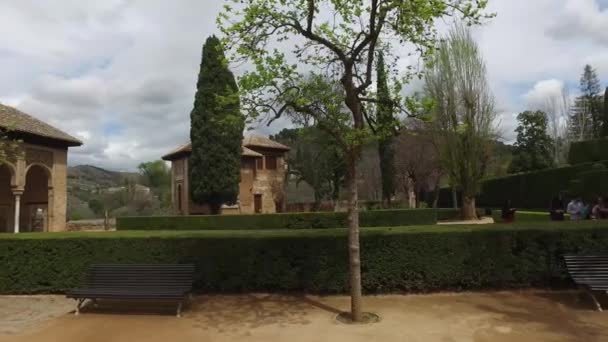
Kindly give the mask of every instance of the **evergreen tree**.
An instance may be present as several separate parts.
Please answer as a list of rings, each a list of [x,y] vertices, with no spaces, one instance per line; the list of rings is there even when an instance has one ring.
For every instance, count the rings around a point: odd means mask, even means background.
[[[602,126],[601,137],[608,137],[608,87],[606,87],[604,94],[603,104],[602,111]]]
[[[382,187],[382,196],[383,202],[390,205],[390,202],[395,190],[395,178],[394,149],[393,145],[395,121],[393,114],[393,109],[390,103],[391,101],[383,55],[379,53],[377,65],[377,94],[379,101],[376,112],[379,134],[379,138],[378,145]]]
[[[547,133],[547,117],[545,113],[541,111],[524,111],[518,115],[517,120],[519,121],[519,125],[516,130],[517,134],[517,140],[515,144],[515,149],[509,171],[511,173],[536,170],[548,168],[553,166],[553,161],[551,153],[553,146],[553,142],[551,138]]]
[[[580,79],[580,94],[575,100],[573,111],[570,118],[570,135],[573,140],[578,141],[591,139],[600,135],[601,131],[601,110],[600,83],[596,71],[590,65],[586,65]]]
[[[234,76],[228,67],[222,47],[218,38],[213,36],[208,38],[203,47],[202,58],[193,109],[191,113],[191,128],[190,135],[192,146],[192,151],[189,163],[191,199],[196,203],[209,205],[211,212],[216,215],[224,203],[235,203],[239,192],[241,157],[241,148],[244,126],[244,118],[240,111],[240,104],[238,90]]]

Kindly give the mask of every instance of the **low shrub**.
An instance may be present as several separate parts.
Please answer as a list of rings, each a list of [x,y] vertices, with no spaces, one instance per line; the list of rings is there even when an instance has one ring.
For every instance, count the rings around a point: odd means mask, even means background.
[[[133,217],[117,217],[117,230],[207,230],[236,229],[279,229],[342,228],[347,226],[347,214],[343,212],[319,212],[315,213],[292,213],[270,214],[240,215],[175,216]],[[399,226],[432,224],[436,223],[436,211],[431,209],[405,209],[401,210],[383,210],[363,211],[359,213],[361,227]]]
[[[278,292],[293,291],[313,293],[346,293],[348,288],[348,255],[345,229],[324,229],[318,230],[151,232],[61,233],[29,233],[0,236],[0,294],[59,293],[79,285],[88,266],[94,263],[194,263],[196,267],[194,288],[198,292]],[[565,285],[568,279],[562,260],[564,253],[608,253],[608,222],[602,221],[546,223],[516,223],[509,225],[425,226],[364,229],[361,233],[362,283],[365,293],[383,293],[407,291],[425,291]]]
[[[608,160],[608,139],[593,139],[595,140],[590,140],[571,143],[569,150],[568,162],[573,165],[576,164],[594,162]]]
[[[461,210],[456,208],[438,208],[437,210],[436,208],[437,214],[437,220],[440,221],[457,221],[462,219],[461,212]],[[478,217],[482,217],[485,216],[485,210],[482,208],[478,208],[476,209],[477,215]]]
[[[548,222],[552,222],[550,219],[550,215],[548,211],[544,212],[536,211],[516,211],[515,216],[515,222]],[[501,216],[502,210],[492,210],[492,216],[495,223],[501,223],[503,220]],[[569,214],[565,214],[564,217],[565,220],[569,220],[570,218]]]

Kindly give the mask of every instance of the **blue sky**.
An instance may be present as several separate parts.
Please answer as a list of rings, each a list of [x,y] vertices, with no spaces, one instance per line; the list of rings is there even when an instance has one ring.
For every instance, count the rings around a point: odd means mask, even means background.
[[[0,102],[19,108],[81,138],[85,143],[83,147],[73,149],[70,155],[70,164],[90,164],[113,169],[134,169],[139,162],[156,159],[189,139],[189,122],[200,58],[201,45],[208,35],[218,33],[214,21],[221,8],[221,1],[108,0],[100,2],[61,0],[51,2],[29,0],[13,1],[0,1],[0,26],[6,34],[0,35]],[[508,141],[514,138],[515,117],[518,112],[537,105],[566,85],[572,97],[577,93],[578,81],[584,65],[588,63],[595,67],[604,87],[608,78],[608,0],[490,0],[491,11],[497,12],[497,17],[482,27],[475,28],[474,33],[487,64],[489,81],[497,100],[503,137]],[[268,135],[290,124],[287,120],[282,120],[269,127],[261,124],[253,128]]]

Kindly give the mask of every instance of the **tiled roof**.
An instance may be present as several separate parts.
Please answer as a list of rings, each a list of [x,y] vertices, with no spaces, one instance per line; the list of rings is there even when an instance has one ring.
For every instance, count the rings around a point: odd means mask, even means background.
[[[0,104],[0,127],[17,132],[25,133],[60,141],[67,144],[69,146],[78,146],[83,145],[81,141],[42,121],[16,109],[15,108]]]
[[[249,147],[259,147],[286,151],[290,150],[290,148],[282,144],[263,136],[257,135],[248,135],[243,140],[243,145]]]
[[[183,145],[167,154],[162,157],[162,159],[167,160],[172,160],[181,155],[188,155],[191,153],[192,149],[191,143],[186,143],[188,144]],[[262,157],[263,155],[248,148],[242,145],[242,151],[240,155],[250,157]]]

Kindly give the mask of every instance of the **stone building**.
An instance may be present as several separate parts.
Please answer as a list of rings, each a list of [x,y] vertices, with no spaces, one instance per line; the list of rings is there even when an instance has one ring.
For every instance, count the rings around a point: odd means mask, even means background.
[[[265,137],[253,135],[245,137],[242,143],[241,166],[241,180],[237,205],[222,207],[222,214],[236,214],[273,213],[282,211],[285,201],[284,183],[286,169],[285,154],[290,148],[277,142]],[[190,195],[188,173],[188,160],[191,153],[191,144],[186,144],[162,157],[165,160],[171,161],[172,167],[172,199],[174,209],[181,215],[209,214],[209,207],[191,202]]]
[[[60,231],[66,230],[67,180],[67,164],[68,148],[82,145],[81,141],[39,120],[14,108],[0,104],[0,129],[7,130],[9,137],[20,141],[20,147],[18,152],[8,158],[8,162],[0,165],[0,232]]]

